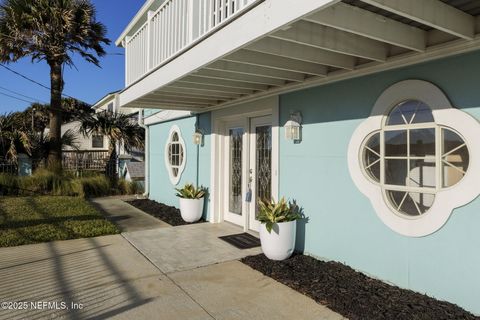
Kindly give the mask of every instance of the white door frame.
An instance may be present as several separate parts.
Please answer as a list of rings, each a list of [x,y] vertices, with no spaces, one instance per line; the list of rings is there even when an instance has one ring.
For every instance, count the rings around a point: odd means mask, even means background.
[[[249,118],[271,115],[272,119],[272,197],[278,200],[279,180],[279,102],[278,96],[275,96],[236,106],[226,109],[217,110],[212,112],[211,156],[211,174],[210,197],[210,223],[218,223],[224,221],[225,199],[225,193],[228,192],[228,188],[225,184],[224,174],[225,170],[224,166],[225,160],[225,147],[224,138],[226,130],[225,124],[229,122],[243,119],[247,122]],[[248,223],[244,223],[244,229],[248,229]]]

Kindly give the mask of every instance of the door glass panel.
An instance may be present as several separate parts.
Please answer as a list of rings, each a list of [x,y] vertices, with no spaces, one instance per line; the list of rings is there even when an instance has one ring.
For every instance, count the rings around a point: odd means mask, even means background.
[[[244,129],[242,128],[229,129],[230,144],[229,142],[230,147],[229,180],[229,211],[236,214],[241,215],[242,213],[242,173],[243,169],[242,162],[242,155],[243,139]]]
[[[271,168],[272,146],[272,139],[271,126],[257,126],[256,129],[256,183],[256,200],[271,200],[271,188],[272,172]]]

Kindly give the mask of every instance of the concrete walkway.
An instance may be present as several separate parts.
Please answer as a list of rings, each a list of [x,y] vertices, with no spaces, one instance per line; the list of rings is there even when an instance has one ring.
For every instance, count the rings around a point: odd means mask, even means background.
[[[125,202],[125,200],[136,199],[131,196],[120,196],[118,197],[108,197],[91,199],[90,201],[94,206],[105,214],[106,218],[116,224],[122,232],[127,232],[141,230],[154,229],[164,227],[170,227],[170,225],[149,215]]]
[[[177,227],[167,227],[160,223],[157,229],[129,232],[119,235],[47,243],[0,249],[0,302],[12,302],[5,304],[0,303],[0,319],[157,319],[164,320],[191,319],[195,320],[212,319],[262,319],[344,319],[339,315],[316,303],[311,299],[261,274],[238,261],[240,257],[259,252],[259,248],[247,250],[239,250],[216,237],[222,235],[241,232],[239,228],[226,224],[214,225],[207,223]],[[133,207],[123,205],[120,199],[95,200],[114,216],[124,216],[145,218],[143,212],[136,212]]]

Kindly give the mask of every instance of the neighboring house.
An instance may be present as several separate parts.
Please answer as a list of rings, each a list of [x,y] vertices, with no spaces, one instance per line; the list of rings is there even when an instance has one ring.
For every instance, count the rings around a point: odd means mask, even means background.
[[[69,129],[70,131],[75,133],[76,137],[75,142],[75,148],[70,146],[63,146],[64,151],[103,151],[107,152],[109,149],[109,143],[108,138],[101,135],[90,135],[84,136],[80,131],[81,124],[80,121],[73,121],[62,125],[61,130],[62,135],[66,133]]]
[[[119,95],[118,96],[119,91],[115,91],[106,95],[93,105],[92,107],[95,111],[95,113],[106,112],[119,113],[126,114],[131,116],[133,121],[137,122],[140,116],[141,112],[140,108],[120,108],[118,99]],[[134,157],[133,160],[138,161],[143,161],[144,155],[144,150],[135,150],[130,154]],[[117,154],[120,155],[127,154],[123,146],[119,143],[117,143],[116,150]],[[100,136],[91,136],[92,143],[94,139],[100,140]],[[109,141],[106,137],[106,143],[107,150],[109,147]]]
[[[283,196],[298,201],[308,219],[299,224],[297,232],[297,249],[323,259],[339,261],[385,281],[455,303],[480,315],[480,279],[478,275],[480,236],[480,143],[480,89],[480,1],[356,0],[240,0],[234,1],[148,0],[115,43],[126,48],[126,88],[118,95],[121,108],[136,106],[148,109],[144,121],[147,126],[146,188],[150,198],[171,205],[178,205],[173,188],[189,181],[209,188],[204,217],[212,223],[227,221],[256,232],[260,226],[255,216],[257,199]],[[194,144],[194,132],[204,135],[199,145]],[[253,191],[253,201],[246,203],[246,192]]]
[[[63,124],[61,129],[62,135],[69,130],[76,134],[75,147],[67,146],[63,147],[64,166],[68,168],[73,169],[80,167],[95,170],[100,169],[104,169],[106,164],[110,158],[110,142],[107,136],[96,134],[85,135],[80,131],[81,121],[73,121],[68,123]],[[142,110],[135,108],[120,108],[118,102],[118,91],[107,94],[91,107],[97,113],[104,112],[121,113],[131,115],[133,121],[138,122]],[[140,163],[136,166],[144,165],[144,150],[133,150],[128,154],[121,143],[117,143],[116,148],[116,154],[119,156],[129,155],[129,161],[133,163]],[[129,174],[124,177],[128,180],[133,180],[137,181],[142,180],[140,176],[136,175],[132,178]],[[119,172],[120,176],[123,173]]]

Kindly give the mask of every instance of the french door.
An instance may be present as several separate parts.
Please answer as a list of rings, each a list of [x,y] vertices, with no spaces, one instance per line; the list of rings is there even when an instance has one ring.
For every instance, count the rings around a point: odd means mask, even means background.
[[[226,189],[224,205],[225,211],[224,219],[228,221],[243,226],[246,230],[250,229],[258,232],[260,224],[257,219],[259,199],[271,199],[272,195],[272,131],[271,116],[250,118],[234,123],[227,123],[226,127],[225,144],[225,183]]]

